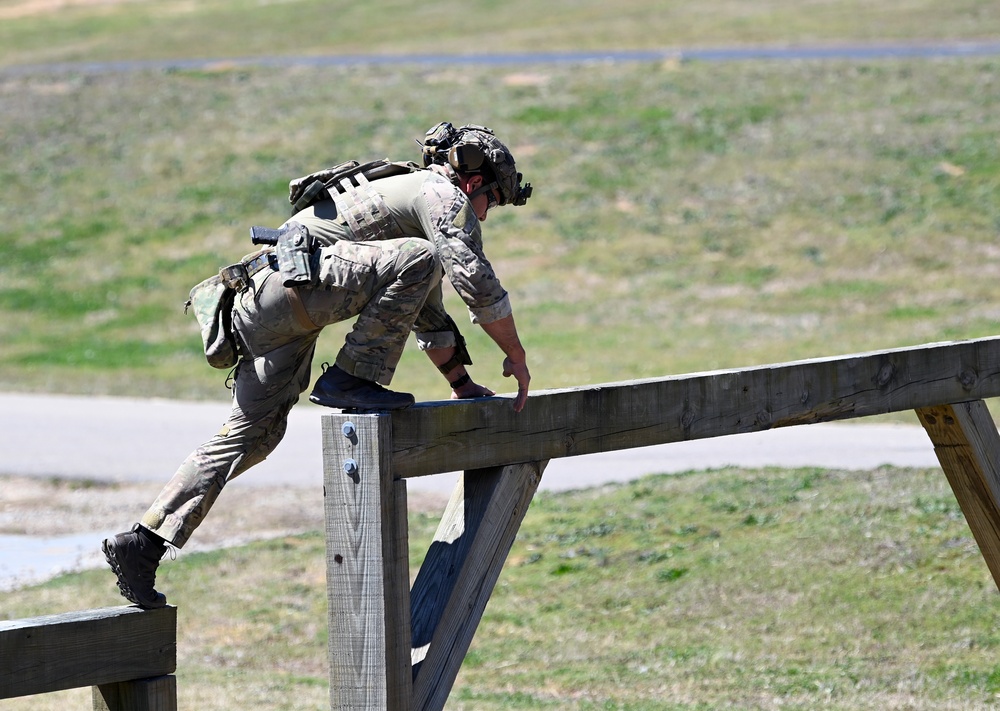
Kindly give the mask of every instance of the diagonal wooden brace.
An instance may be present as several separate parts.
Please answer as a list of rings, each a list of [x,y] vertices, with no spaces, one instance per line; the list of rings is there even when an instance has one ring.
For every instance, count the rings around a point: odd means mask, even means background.
[[[985,403],[981,400],[922,408],[916,411],[919,419],[933,442],[936,454],[996,583],[1000,588],[1000,436]]]
[[[413,663],[413,711],[439,711],[443,709],[529,505],[538,486],[547,461],[490,468],[465,472],[457,485],[411,591]]]

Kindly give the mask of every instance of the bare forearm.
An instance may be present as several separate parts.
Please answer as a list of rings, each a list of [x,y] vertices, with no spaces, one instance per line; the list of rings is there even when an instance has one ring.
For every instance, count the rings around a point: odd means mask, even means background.
[[[528,394],[530,379],[530,375],[526,362],[526,353],[519,339],[513,316],[511,315],[490,323],[481,324],[483,328],[505,354],[503,366],[503,376],[508,377],[513,376],[518,384],[518,393],[514,403],[514,410],[519,413],[525,405]]]
[[[525,351],[519,339],[513,314],[493,322],[481,324],[483,329],[511,361],[522,364],[526,359]]]

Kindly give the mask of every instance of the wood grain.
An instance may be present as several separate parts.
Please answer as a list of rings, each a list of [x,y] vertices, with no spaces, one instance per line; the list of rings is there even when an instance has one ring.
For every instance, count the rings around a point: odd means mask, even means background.
[[[89,686],[94,686],[172,674],[176,667],[176,608],[171,606],[154,610],[143,610],[132,605],[79,611],[4,622],[0,622],[0,699]]]
[[[514,414],[509,398],[424,403],[392,414],[393,468],[396,477],[411,477],[609,451],[903,411],[935,405],[1000,396],[1000,337],[741,369],[610,384],[532,394],[523,412]]]

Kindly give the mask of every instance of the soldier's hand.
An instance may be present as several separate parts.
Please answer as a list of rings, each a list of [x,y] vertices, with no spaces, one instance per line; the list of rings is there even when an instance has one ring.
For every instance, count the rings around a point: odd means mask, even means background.
[[[514,408],[515,412],[520,412],[525,406],[528,394],[530,379],[530,374],[527,367],[526,362],[514,363],[509,356],[503,361],[503,377],[514,377],[518,384],[518,393],[514,403]]]
[[[495,392],[485,386],[480,385],[471,380],[459,388],[453,390],[451,394],[451,399],[468,399],[482,397],[487,397],[495,395]]]

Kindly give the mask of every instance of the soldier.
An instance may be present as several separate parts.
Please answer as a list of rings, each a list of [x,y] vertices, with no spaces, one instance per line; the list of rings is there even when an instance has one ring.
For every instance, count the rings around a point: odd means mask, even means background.
[[[518,383],[513,409],[521,412],[527,399],[530,376],[508,297],[482,250],[481,225],[490,210],[503,205],[523,205],[532,192],[529,184],[522,185],[511,152],[487,127],[442,123],[428,131],[423,142],[423,166],[381,161],[354,169],[353,175],[332,169],[291,182],[290,201],[300,208],[282,229],[276,250],[264,249],[223,270],[219,291],[232,295],[232,308],[222,308],[221,321],[239,359],[234,373],[233,406],[228,420],[216,435],[189,455],[142,518],[131,530],[105,540],[102,547],[123,596],[144,609],[165,606],[165,596],[155,590],[155,572],[168,544],[182,548],[229,481],[265,458],[284,436],[288,412],[309,385],[312,358],[319,333],[326,325],[358,317],[334,363],[318,378],[308,398],[318,404],[342,409],[389,410],[411,406],[414,396],[388,389],[409,332],[449,383],[452,399],[491,396],[494,391],[473,381],[465,366],[471,364],[463,338],[442,304],[441,278],[445,275],[467,305],[473,322],[481,326],[504,354],[502,373]],[[297,249],[297,279],[283,279]]]

